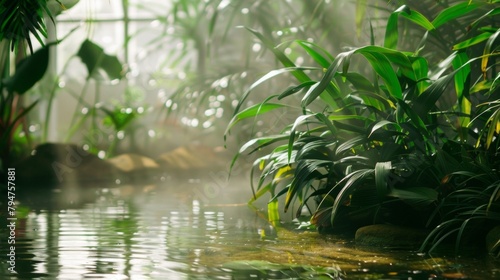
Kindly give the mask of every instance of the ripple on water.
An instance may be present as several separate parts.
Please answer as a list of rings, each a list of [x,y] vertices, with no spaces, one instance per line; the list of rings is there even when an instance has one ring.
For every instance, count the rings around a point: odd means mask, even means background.
[[[56,210],[44,210],[31,214],[23,221],[19,220],[16,235],[16,266],[19,276],[8,278],[6,259],[7,250],[5,226],[1,228],[0,253],[4,261],[0,263],[1,272],[0,279],[222,279],[330,279],[339,279],[339,275],[348,275],[347,279],[443,279],[447,276],[462,275],[474,279],[493,279],[499,272],[487,262],[476,262],[471,266],[453,267],[454,259],[434,259],[407,252],[374,252],[358,250],[344,240],[309,232],[301,233],[283,230],[278,234],[262,218],[245,206],[206,206],[208,202],[194,199],[195,195],[188,190],[165,186],[153,194],[140,194],[126,199],[110,193],[104,198],[78,209]],[[6,218],[0,217],[3,224]]]

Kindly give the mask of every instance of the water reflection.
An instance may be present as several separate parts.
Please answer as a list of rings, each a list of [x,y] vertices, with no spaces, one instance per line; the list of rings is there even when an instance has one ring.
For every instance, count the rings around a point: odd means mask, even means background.
[[[62,210],[52,209],[30,214],[19,222],[16,234],[16,268],[18,279],[44,278],[73,279],[91,278],[130,279],[188,279],[189,274],[206,272],[205,266],[200,263],[200,255],[205,254],[217,249],[213,246],[224,243],[229,235],[228,227],[234,220],[233,236],[249,239],[258,239],[254,225],[243,226],[249,220],[254,220],[243,208],[236,211],[232,208],[216,210],[203,208],[198,200],[192,200],[193,190],[181,191],[174,186],[165,186],[154,192],[137,195],[137,189],[132,192],[126,186],[117,192],[102,192],[95,202],[85,204],[82,208]],[[5,274],[7,268],[2,263],[2,276],[16,279],[15,275]],[[5,256],[7,252],[2,245],[1,255]],[[40,207],[38,199],[31,207]]]
[[[204,187],[202,181],[195,184],[169,181],[166,185],[158,186],[152,191],[144,192],[145,188],[127,186],[116,189],[95,192],[96,200],[75,209],[67,208],[32,211],[26,218],[18,220],[16,231],[16,275],[8,273],[6,260],[0,263],[1,272],[0,279],[325,279],[360,279],[448,279],[439,274],[440,267],[433,268],[425,259],[414,254],[408,262],[408,253],[399,254],[377,253],[356,250],[345,241],[331,237],[318,237],[316,233],[306,233],[280,232],[279,239],[273,228],[263,219],[244,204],[250,194],[227,195],[232,192],[238,194],[242,189],[228,189],[211,199],[202,199],[199,194]],[[480,277],[493,275],[497,271],[486,268],[476,273]],[[2,237],[0,254],[4,260],[9,248]],[[1,235],[6,236],[6,227],[2,226]],[[446,261],[434,260],[439,266]]]

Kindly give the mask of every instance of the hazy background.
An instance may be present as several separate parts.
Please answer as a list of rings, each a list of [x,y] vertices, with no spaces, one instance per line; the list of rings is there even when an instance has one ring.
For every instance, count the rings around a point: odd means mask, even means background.
[[[272,69],[281,67],[274,57],[257,38],[241,26],[252,28],[273,39],[298,65],[315,66],[294,41],[298,39],[311,41],[324,47],[326,51],[335,55],[350,46],[357,46],[368,43],[368,23],[366,19],[356,19],[355,12],[359,8],[356,1],[310,1],[290,0],[276,1],[210,0],[168,1],[150,0],[146,1],[130,0],[83,0],[55,17],[56,27],[48,20],[50,41],[66,37],[51,53],[51,66],[44,80],[29,97],[42,100],[32,115],[30,130],[35,138],[47,135],[46,141],[83,143],[102,158],[129,151],[150,155],[191,143],[201,143],[213,147],[224,145],[223,134],[239,98],[252,83]],[[86,38],[97,44],[109,55],[116,55],[126,70],[123,80],[89,77],[86,67],[76,55],[82,43]],[[228,149],[234,150],[251,136],[269,134],[281,122],[288,123],[297,116],[296,112],[278,111],[254,124],[252,120],[237,127],[228,139]],[[293,80],[286,75],[269,83],[264,84],[254,91],[248,101],[260,100],[290,85]],[[132,120],[119,129],[113,126],[102,108]],[[376,29],[381,10],[375,8],[373,14],[367,13]],[[47,114],[47,106],[51,91],[55,97],[51,110]],[[47,115],[51,116],[49,126],[43,125]]]

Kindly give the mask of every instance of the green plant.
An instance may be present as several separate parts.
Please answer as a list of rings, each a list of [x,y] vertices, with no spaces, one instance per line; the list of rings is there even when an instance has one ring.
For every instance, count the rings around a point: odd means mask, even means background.
[[[87,38],[82,43],[78,51],[72,58],[79,58],[85,66],[87,70],[87,75],[83,86],[79,94],[70,93],[78,102],[77,108],[72,117],[70,123],[70,129],[64,140],[69,141],[77,131],[81,129],[90,118],[90,128],[85,136],[85,141],[89,146],[90,151],[96,153],[101,149],[97,147],[104,144],[102,142],[112,141],[107,150],[107,155],[113,154],[115,148],[119,140],[123,138],[118,136],[135,118],[141,114],[132,110],[129,105],[122,108],[118,105],[112,109],[100,102],[101,98],[100,86],[102,82],[108,81],[119,80],[124,77],[125,71],[122,64],[116,56],[105,53],[103,48]],[[85,100],[85,95],[92,81],[95,83],[94,100],[94,104],[88,104]],[[49,109],[54,98],[57,87],[55,85],[49,100]],[[62,72],[64,72],[71,59],[66,62]],[[48,126],[48,115],[46,122],[46,129]],[[113,138],[109,139],[111,133]],[[83,110],[83,115],[79,114]]]
[[[0,163],[5,164],[9,162],[14,149],[13,142],[15,135],[22,126],[25,115],[36,105],[36,101],[24,108],[22,102],[22,95],[41,79],[47,69],[48,61],[48,48],[44,44],[42,37],[47,37],[45,21],[45,15],[52,19],[46,0],[30,0],[26,1],[3,1],[0,5],[0,33],[1,49],[0,70],[2,78],[0,82],[0,144],[1,150]],[[15,73],[10,74],[10,55],[9,50],[14,52],[17,64]],[[31,38],[33,35],[43,47],[34,53]],[[26,58],[26,43],[29,48],[31,55]],[[28,128],[24,127],[26,134]]]
[[[10,161],[14,136],[18,133],[23,123],[23,117],[36,105],[37,101],[24,108],[19,103],[19,97],[26,92],[43,77],[48,65],[48,46],[45,46],[26,58],[20,61],[17,66],[14,74],[3,79],[0,83],[0,144],[2,153],[0,159],[3,164],[7,163]]]
[[[44,18],[45,14],[52,16],[47,5],[47,0],[27,0],[25,1],[3,1],[0,7],[0,21],[2,24],[0,27],[0,40],[8,40],[12,51],[16,51],[24,52],[24,48],[18,48],[26,42],[27,43],[31,53],[33,53],[33,48],[31,38],[31,34],[37,39],[40,44],[44,45],[43,37],[47,38],[47,32]]]
[[[386,26],[383,46],[374,46],[375,36],[372,31],[372,44],[342,52],[335,56],[317,44],[304,40],[293,41],[318,65],[309,67],[298,66],[283,52],[283,44],[277,46],[267,37],[252,29],[248,29],[272,52],[284,67],[270,72],[249,87],[238,104],[226,134],[239,122],[246,119],[254,119],[265,113],[286,108],[296,111],[299,116],[292,123],[284,123],[280,134],[254,138],[241,147],[233,162],[243,153],[251,153],[274,147],[268,154],[256,160],[254,166],[261,174],[251,202],[267,193],[271,194],[268,210],[270,221],[278,221],[278,198],[284,196],[284,210],[288,211],[295,201],[299,202],[296,215],[301,215],[303,207],[312,208],[311,199],[317,202],[317,209],[311,209],[311,222],[321,229],[326,227],[341,228],[347,225],[359,226],[374,223],[390,223],[442,229],[444,224],[456,226],[459,222],[449,222],[458,215],[471,215],[476,219],[486,219],[497,222],[500,215],[496,209],[499,203],[496,180],[476,180],[473,188],[461,177],[449,184],[448,178],[461,174],[486,174],[490,178],[498,178],[499,149],[498,130],[498,77],[495,60],[498,55],[498,26],[492,25],[490,19],[500,12],[493,4],[482,2],[469,3],[464,1],[442,9],[431,21],[418,11],[403,5],[390,15]],[[420,56],[430,44],[427,38],[440,35],[441,29],[477,11],[485,11],[468,23],[471,30],[465,30],[461,41],[453,44],[453,53],[439,59]],[[296,80],[296,84],[276,95],[270,95],[262,102],[241,110],[248,96],[262,83],[289,72]],[[402,34],[398,28],[398,18],[404,18],[425,31],[414,51],[398,51],[398,41]],[[450,210],[446,206],[455,196],[463,196],[475,203],[467,207]],[[456,231],[452,226],[433,232],[435,245]],[[298,107],[281,101],[304,92]],[[352,67],[359,61],[369,65],[371,71]],[[463,232],[475,228],[462,226],[456,242],[464,236]],[[442,102],[454,96],[455,103],[449,106]],[[478,207],[489,211],[472,211]],[[479,61],[481,66],[479,72],[475,67]]]

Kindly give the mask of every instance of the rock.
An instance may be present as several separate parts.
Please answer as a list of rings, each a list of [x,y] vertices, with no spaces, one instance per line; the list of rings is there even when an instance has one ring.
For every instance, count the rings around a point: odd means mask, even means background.
[[[486,248],[489,253],[495,256],[500,257],[500,226],[497,226],[490,230],[486,236]]]
[[[181,176],[191,173],[192,174],[199,172],[211,171],[224,169],[226,161],[221,157],[220,153],[217,149],[201,145],[191,145],[189,146],[185,146],[179,147],[169,152],[161,154],[156,160],[160,167],[168,173],[174,176],[178,175]]]
[[[159,168],[159,166],[153,159],[143,156],[135,154],[123,154],[106,160],[117,168],[124,172],[134,172],[155,169],[155,170]]]
[[[420,246],[427,236],[429,231],[420,229],[384,224],[378,224],[376,225],[371,225],[362,227],[357,230],[355,236],[355,241],[356,245],[381,247],[404,248],[414,248]]]
[[[88,153],[80,147],[74,144],[46,143],[36,147],[31,156],[24,159],[14,165],[17,174],[16,181],[27,188],[34,187],[39,188],[45,186],[52,186],[70,184],[88,184],[103,183],[107,184],[114,183],[120,172],[116,167],[92,154]]]
[[[108,159],[107,161],[118,169],[123,173],[121,180],[127,182],[131,181],[135,183],[141,183],[139,182],[147,183],[158,180],[159,175],[161,170],[159,165],[152,159],[147,157],[135,154],[124,154]]]

